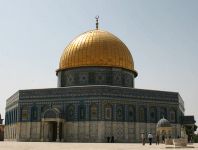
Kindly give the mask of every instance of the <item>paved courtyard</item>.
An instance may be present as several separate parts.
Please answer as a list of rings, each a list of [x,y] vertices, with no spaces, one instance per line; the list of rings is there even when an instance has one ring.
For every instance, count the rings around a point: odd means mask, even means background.
[[[59,143],[37,142],[0,142],[0,150],[139,150],[137,149],[144,150],[149,150],[168,149],[189,149],[187,150],[191,149],[198,150],[198,143],[189,145],[185,148],[175,148],[172,146],[166,146],[163,144],[161,144],[158,146],[154,144],[150,146],[151,145],[145,144],[147,145],[143,146],[140,144],[134,144],[126,143],[128,144],[112,143]]]

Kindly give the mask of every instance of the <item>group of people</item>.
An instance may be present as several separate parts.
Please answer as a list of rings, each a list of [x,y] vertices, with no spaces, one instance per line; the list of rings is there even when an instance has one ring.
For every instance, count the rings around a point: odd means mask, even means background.
[[[149,142],[149,145],[152,145],[153,140],[153,136],[150,132],[147,137]],[[107,142],[110,143],[114,143],[114,136],[109,137],[111,136],[107,136]],[[144,133],[141,134],[142,144],[145,145],[146,141],[146,137]],[[158,134],[156,136],[156,145],[159,145],[160,138]],[[162,135],[162,143],[165,143],[165,135]],[[169,138],[171,138],[170,136]]]
[[[150,145],[152,145],[153,140],[153,136],[150,132],[148,135],[148,140]],[[146,137],[144,133],[141,134],[142,144],[145,145],[146,141]],[[159,145],[159,135],[156,135],[156,145]],[[165,138],[164,136],[164,140],[165,142]],[[162,138],[162,140],[163,140],[163,139]]]
[[[107,138],[107,142],[110,143],[114,143],[114,136],[110,136],[112,137],[108,136]]]

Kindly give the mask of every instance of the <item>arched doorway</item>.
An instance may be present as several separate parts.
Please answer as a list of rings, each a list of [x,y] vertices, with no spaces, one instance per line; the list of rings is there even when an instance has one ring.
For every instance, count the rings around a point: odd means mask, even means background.
[[[63,120],[60,116],[60,111],[56,108],[52,108],[48,109],[44,112],[41,121],[42,119],[41,125],[42,123],[41,141],[53,142],[57,141],[58,142],[63,140]]]

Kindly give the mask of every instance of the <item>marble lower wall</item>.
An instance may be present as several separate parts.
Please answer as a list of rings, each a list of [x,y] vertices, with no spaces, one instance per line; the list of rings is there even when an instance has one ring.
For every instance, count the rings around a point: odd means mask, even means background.
[[[141,142],[141,133],[146,133],[150,132],[154,135],[154,139],[155,141],[156,128],[156,124],[154,123],[122,122],[100,121],[81,121],[77,122],[63,122],[62,124],[62,128],[61,132],[60,140],[66,142],[107,142],[107,137],[110,136],[114,136],[116,142],[126,143],[130,143]],[[5,128],[5,140],[29,141],[50,141],[46,138],[50,137],[48,132],[51,132],[51,130],[48,130],[48,126],[46,121],[44,126],[43,128],[41,122],[21,122],[23,123],[18,123],[10,125],[6,125]],[[180,137],[180,131],[181,125],[177,124],[172,124],[173,128],[172,137],[176,137],[179,135]]]
[[[17,139],[17,124],[14,124],[10,125],[6,125],[4,129],[4,140],[6,141],[7,140],[11,140],[12,141]]]

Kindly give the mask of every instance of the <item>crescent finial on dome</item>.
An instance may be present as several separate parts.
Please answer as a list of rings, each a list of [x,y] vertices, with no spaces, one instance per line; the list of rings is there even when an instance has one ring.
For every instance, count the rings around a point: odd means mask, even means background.
[[[96,30],[98,30],[99,21],[98,23],[99,16],[98,15],[95,17],[96,21]]]

